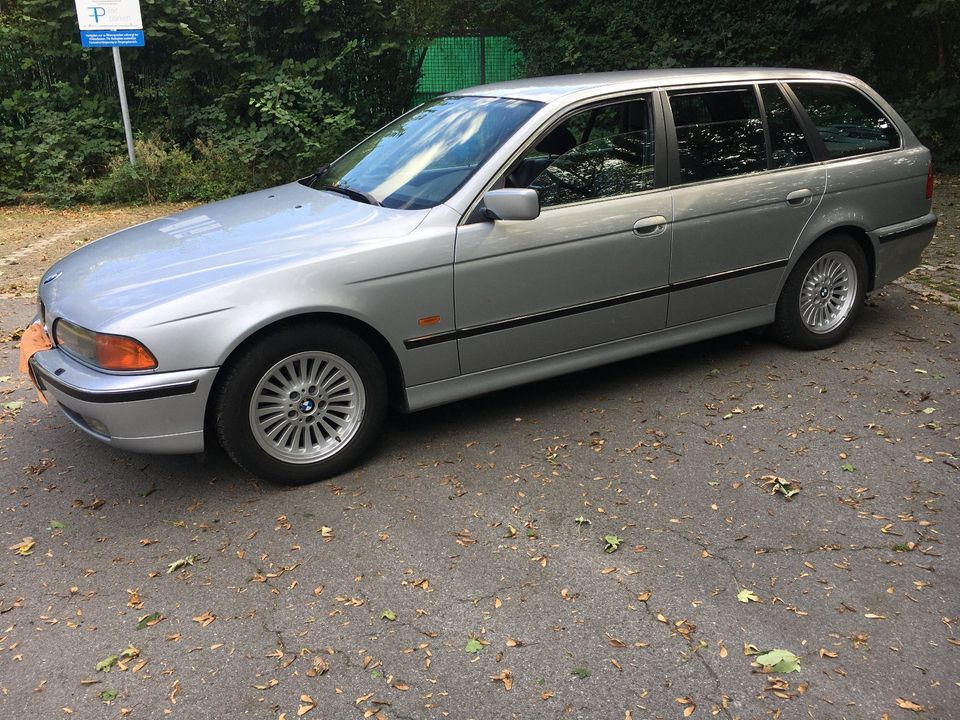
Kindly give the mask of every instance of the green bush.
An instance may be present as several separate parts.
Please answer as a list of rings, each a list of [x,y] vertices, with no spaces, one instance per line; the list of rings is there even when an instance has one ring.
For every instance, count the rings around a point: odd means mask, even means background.
[[[126,154],[116,155],[110,160],[107,171],[102,177],[86,182],[79,194],[84,200],[105,203],[177,202],[187,200],[211,201],[253,190],[265,183],[268,179],[257,175],[253,161],[254,155],[235,142],[197,141],[189,152],[180,148],[170,141],[155,137],[139,139],[135,142],[136,164],[131,165]]]
[[[147,46],[122,50],[128,97],[134,129],[140,136],[140,162],[133,168],[126,163],[111,53],[103,49],[83,49],[78,42],[74,5],[38,0],[7,0],[0,9],[0,203],[26,199],[62,205],[79,199],[118,202],[217,198],[295,178],[332,159],[365,133],[408,107],[416,85],[416,73],[409,61],[409,50],[426,31],[404,0],[359,0],[349,3],[301,0],[141,0]]]

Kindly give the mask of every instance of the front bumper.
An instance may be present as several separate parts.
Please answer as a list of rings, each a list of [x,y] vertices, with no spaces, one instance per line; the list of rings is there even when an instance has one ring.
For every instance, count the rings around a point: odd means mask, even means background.
[[[204,418],[207,401],[218,368],[207,368],[173,372],[131,375],[101,372],[80,363],[58,349],[54,348],[34,354],[29,363],[41,390],[55,398],[67,417],[86,433],[99,440],[118,448],[137,452],[182,454],[202,452],[204,446]]]

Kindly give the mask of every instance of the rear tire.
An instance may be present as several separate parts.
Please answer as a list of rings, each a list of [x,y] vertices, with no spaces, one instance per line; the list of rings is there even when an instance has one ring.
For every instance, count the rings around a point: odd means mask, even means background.
[[[806,350],[821,349],[834,345],[846,336],[863,303],[868,272],[865,256],[859,243],[849,235],[836,234],[821,238],[808,249],[793,268],[777,303],[775,321],[771,328],[773,336],[784,345]]]
[[[313,323],[283,327],[261,338],[228,366],[215,401],[215,425],[221,446],[236,463],[258,477],[287,485],[304,485],[344,472],[356,463],[374,441],[384,420],[387,404],[387,385],[384,370],[372,349],[359,336],[337,325]]]

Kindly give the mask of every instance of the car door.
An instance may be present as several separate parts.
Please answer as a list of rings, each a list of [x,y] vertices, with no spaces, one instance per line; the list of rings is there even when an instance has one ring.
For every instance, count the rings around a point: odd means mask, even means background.
[[[670,276],[671,289],[667,325],[674,326],[774,303],[792,250],[823,195],[827,170],[816,163],[794,109],[776,83],[730,86],[686,88],[665,91],[667,126],[671,139],[671,175],[674,203],[674,216]]]
[[[662,329],[666,319],[672,209],[670,195],[658,180],[658,163],[662,163],[665,145],[659,126],[659,97],[649,93],[572,112],[540,134],[495,186],[535,188],[541,199],[541,213],[536,219],[524,221],[487,220],[477,213],[457,230],[454,276],[456,319],[461,371],[466,374],[549,356]]]

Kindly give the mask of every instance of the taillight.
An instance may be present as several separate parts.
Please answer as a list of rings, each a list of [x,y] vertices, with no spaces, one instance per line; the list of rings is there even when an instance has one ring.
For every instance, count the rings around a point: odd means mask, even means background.
[[[928,165],[928,169],[925,195],[925,199],[930,200],[933,198],[934,186],[934,171],[932,161]]]

